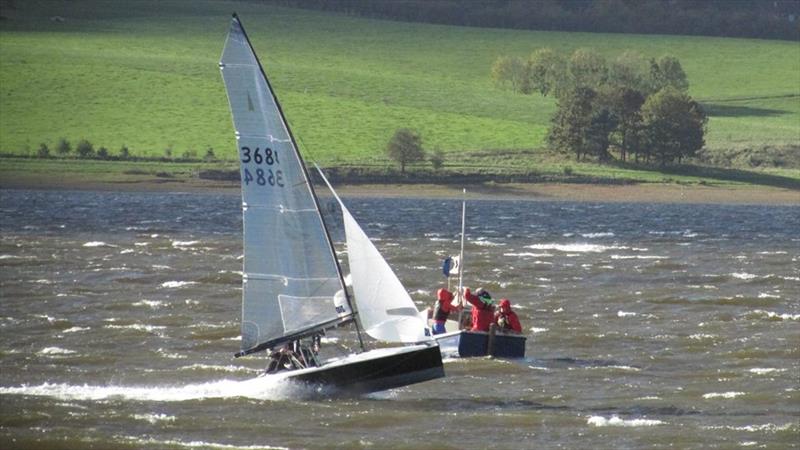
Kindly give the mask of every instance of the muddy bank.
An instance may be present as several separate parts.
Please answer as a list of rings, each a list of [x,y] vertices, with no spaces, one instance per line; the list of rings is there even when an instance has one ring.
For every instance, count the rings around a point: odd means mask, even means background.
[[[339,193],[348,196],[462,198],[462,189],[467,188],[466,197],[474,199],[522,199],[548,201],[641,202],[716,203],[747,204],[800,204],[800,191],[775,187],[743,185],[726,186],[669,184],[663,183],[611,184],[577,183],[472,183],[466,182],[445,184],[421,184],[379,183],[339,184],[335,186]],[[188,178],[165,179],[149,176],[121,181],[100,181],[68,176],[35,177],[5,173],[0,180],[0,189],[37,189],[139,191],[200,192],[215,192],[239,195],[239,181]]]

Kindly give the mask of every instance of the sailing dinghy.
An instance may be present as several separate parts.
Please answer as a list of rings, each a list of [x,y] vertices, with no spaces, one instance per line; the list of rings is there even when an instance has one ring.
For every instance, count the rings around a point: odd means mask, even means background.
[[[232,113],[240,160],[244,240],[243,290],[240,356],[268,350],[271,359],[266,376],[279,376],[321,388],[326,392],[357,394],[394,388],[445,376],[439,346],[424,334],[425,325],[402,285],[342,203],[342,208],[356,309],[346,286],[342,271],[305,165],[279,103],[238,17],[234,14],[220,62],[220,67]],[[405,346],[364,351],[360,333],[361,352],[320,362],[317,352],[324,332],[353,321],[378,341],[405,344]]]

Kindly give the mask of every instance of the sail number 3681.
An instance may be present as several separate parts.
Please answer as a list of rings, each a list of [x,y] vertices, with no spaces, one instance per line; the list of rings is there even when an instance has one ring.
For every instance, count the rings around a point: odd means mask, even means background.
[[[266,169],[258,167],[252,172],[249,167],[243,167],[243,181],[247,185],[253,182],[260,186],[273,186],[284,187],[284,182],[282,170],[273,170],[272,166]],[[241,161],[243,164],[254,163],[258,166],[263,165],[270,166],[279,165],[278,152],[269,148],[260,149],[259,147],[252,149],[249,147],[241,147]]]

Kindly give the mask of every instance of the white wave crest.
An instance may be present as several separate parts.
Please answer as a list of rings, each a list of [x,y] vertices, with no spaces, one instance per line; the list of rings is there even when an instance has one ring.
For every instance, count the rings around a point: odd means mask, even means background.
[[[614,426],[625,427],[635,427],[652,426],[664,424],[662,421],[650,419],[635,419],[625,420],[614,414],[611,418],[607,418],[600,416],[592,416],[588,418],[588,424],[598,427]]]
[[[196,282],[190,281],[168,281],[161,284],[161,287],[166,288],[178,288],[190,285],[196,284]]]
[[[689,336],[689,339],[696,340],[713,339],[717,337],[714,335],[701,333],[697,333]]]
[[[165,329],[165,326],[159,326],[143,324],[132,324],[128,325],[105,325],[104,328],[111,329],[130,329],[140,331],[153,332],[157,330]]]
[[[617,316],[620,317],[630,317],[637,316],[638,314],[634,312],[630,312],[622,311],[621,310],[617,312]]]
[[[259,373],[264,370],[255,369],[247,367],[241,366],[226,365],[226,366],[221,365],[217,365],[203,364],[198,363],[187,366],[180,367],[179,370],[205,370],[225,372],[233,373],[242,372]]]
[[[75,354],[76,352],[72,350],[55,347],[46,347],[38,352],[38,354],[43,355],[66,355]]]
[[[116,247],[115,245],[111,245],[105,242],[101,241],[91,241],[83,244],[83,247]]]
[[[750,371],[749,372],[759,375],[764,375],[777,372],[785,372],[786,370],[787,369],[769,368],[752,368],[748,370]]]
[[[734,391],[719,393],[714,392],[705,394],[702,396],[704,399],[719,398],[732,399],[746,394],[744,392]]]
[[[168,415],[162,413],[160,414],[134,414],[133,419],[149,422],[150,424],[154,424],[158,422],[174,422],[177,417]]]
[[[557,244],[553,243],[551,244],[535,244],[524,247],[536,250],[552,250],[564,252],[579,253],[598,253],[610,250],[619,250],[628,249],[628,247],[611,245],[611,246],[592,244],[583,244],[579,243],[569,244]]]
[[[226,444],[203,441],[182,441],[173,439],[159,440],[151,437],[145,438],[134,436],[119,436],[119,439],[125,443],[130,444],[136,448],[191,448],[210,449],[233,450],[287,450],[287,447],[282,447],[259,445],[240,445]]]
[[[770,319],[789,320],[800,320],[800,314],[796,314],[782,313],[781,314],[770,311],[767,311],[758,309],[751,312],[754,314],[760,315]]]
[[[587,233],[581,234],[582,237],[587,238],[593,238],[612,237],[616,235],[612,232],[599,232],[597,233]]]
[[[243,381],[226,379],[204,383],[170,386],[77,385],[48,383],[34,386],[24,385],[16,387],[0,387],[0,395],[25,395],[57,398],[61,400],[96,401],[114,399],[159,402],[177,402],[217,398],[247,398],[261,400],[280,400],[301,397],[309,397],[319,393],[317,389],[287,380],[283,373],[269,376],[261,376]]]
[[[2,254],[1,256],[0,254],[0,260],[13,259],[32,259],[35,257],[29,256],[22,256],[6,254]]]
[[[151,308],[152,309],[157,309],[165,305],[165,302],[161,301],[146,300],[142,300],[140,301],[132,304],[132,306],[146,306]]]
[[[190,241],[182,241],[174,240],[176,241],[172,241],[171,245],[174,247],[189,247],[197,244],[201,242],[196,240]]]
[[[493,247],[504,246],[507,244],[503,243],[498,243],[486,240],[477,240],[470,243],[477,246],[488,247]]]
[[[62,333],[73,333],[77,332],[86,331],[90,329],[89,327],[82,327],[76,326],[63,330]]]
[[[611,255],[611,259],[616,260],[626,260],[630,259],[649,260],[659,260],[668,259],[668,257],[655,255],[619,255],[615,254]]]
[[[783,425],[778,425],[770,423],[758,425],[734,426],[727,425],[723,426],[706,426],[701,428],[709,430],[729,430],[736,431],[757,432],[761,432],[768,431],[766,432],[786,431],[792,429],[794,425],[791,423],[787,423]]]
[[[511,257],[551,257],[554,255],[550,253],[541,253],[525,252],[521,252],[519,253],[504,253],[504,256]]]
[[[758,275],[747,273],[742,272],[740,273],[731,273],[730,276],[737,279],[748,280],[758,278]]]

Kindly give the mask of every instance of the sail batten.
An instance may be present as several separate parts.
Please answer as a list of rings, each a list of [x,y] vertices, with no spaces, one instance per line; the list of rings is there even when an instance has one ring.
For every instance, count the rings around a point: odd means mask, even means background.
[[[303,162],[276,98],[238,18],[234,16],[221,58],[220,65],[232,114],[239,154],[242,185],[242,206],[244,237],[244,258],[242,306],[242,352],[250,352],[268,348],[327,327],[334,326],[351,319],[351,312],[340,269]]]

